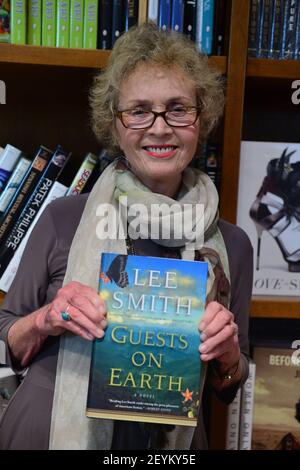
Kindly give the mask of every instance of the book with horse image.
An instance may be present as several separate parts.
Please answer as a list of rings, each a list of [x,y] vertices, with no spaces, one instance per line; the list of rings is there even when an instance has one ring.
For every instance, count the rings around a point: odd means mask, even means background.
[[[207,262],[105,253],[102,254],[99,284],[99,292],[107,306],[108,326],[104,338],[94,341],[87,404],[87,416],[111,419],[196,426],[205,372],[205,367],[201,362],[199,350],[200,336],[198,325],[204,312],[206,296]]]

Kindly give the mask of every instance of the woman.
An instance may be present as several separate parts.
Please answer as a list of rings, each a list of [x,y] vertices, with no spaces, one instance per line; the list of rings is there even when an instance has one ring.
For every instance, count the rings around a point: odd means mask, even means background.
[[[0,448],[23,449],[89,449],[136,449],[140,448],[199,449],[207,447],[203,416],[199,416],[197,429],[176,426],[144,425],[106,420],[89,419],[84,416],[92,340],[103,337],[107,324],[105,303],[97,296],[97,287],[100,253],[107,251],[143,255],[205,259],[209,264],[209,280],[205,313],[199,326],[202,342],[200,349],[201,359],[209,363],[206,389],[212,388],[222,401],[229,403],[248,374],[248,355],[247,324],[252,282],[252,249],[247,237],[240,229],[218,219],[218,197],[215,187],[206,175],[188,168],[200,144],[218,120],[223,108],[222,84],[219,75],[208,67],[207,58],[200,56],[194,45],[180,35],[159,32],[152,24],[132,29],[118,40],[111,55],[107,69],[97,77],[91,95],[94,129],[101,142],[114,154],[125,156],[111,164],[101,176],[90,195],[58,199],[45,211],[29,242],[16,278],[5,300],[0,320],[1,336],[6,346],[6,361],[17,370],[29,367],[27,375],[8,407],[0,425]],[[204,206],[204,228],[202,248],[192,250],[189,244],[195,240],[175,240],[127,239],[127,243],[121,238],[110,240],[99,233],[97,211],[102,204],[109,203],[118,211],[118,196],[126,191],[129,205],[138,201],[150,207],[152,203],[174,202],[195,204],[201,202]]]

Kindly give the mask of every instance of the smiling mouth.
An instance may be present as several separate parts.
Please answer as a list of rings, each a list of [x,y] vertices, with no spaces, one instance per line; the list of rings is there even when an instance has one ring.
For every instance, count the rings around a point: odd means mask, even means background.
[[[177,146],[169,145],[162,145],[160,146],[144,146],[143,149],[151,156],[158,158],[164,158],[169,157],[174,155],[178,147]]]

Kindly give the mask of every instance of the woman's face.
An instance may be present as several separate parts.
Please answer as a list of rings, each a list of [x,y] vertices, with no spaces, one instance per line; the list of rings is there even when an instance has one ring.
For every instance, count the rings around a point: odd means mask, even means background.
[[[116,131],[119,145],[131,166],[132,170],[145,185],[153,191],[173,197],[179,188],[183,171],[195,155],[199,134],[199,117],[193,126],[180,128],[170,127],[160,115],[155,121],[151,128],[140,130],[125,129],[120,119],[116,118]],[[164,111],[171,105],[178,104],[189,106],[196,106],[196,93],[194,84],[183,71],[175,67],[171,68],[155,65],[142,64],[123,82],[120,90],[118,110],[125,110],[137,107],[159,112]]]

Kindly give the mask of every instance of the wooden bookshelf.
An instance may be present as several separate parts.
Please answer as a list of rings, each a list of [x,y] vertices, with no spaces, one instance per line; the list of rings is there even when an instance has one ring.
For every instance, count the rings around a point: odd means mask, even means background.
[[[262,318],[277,318],[296,319],[300,319],[300,297],[298,296],[291,297],[259,296],[253,296],[251,306],[251,317]]]
[[[15,45],[2,43],[4,44],[0,44],[0,62],[5,63],[26,64],[52,66],[65,67],[90,68],[98,69],[106,66],[110,52],[107,50],[98,50],[76,49],[48,47],[43,47],[24,45]],[[223,74],[226,74],[226,70],[227,58],[224,56],[213,56],[209,58],[210,63],[214,64]]]
[[[275,78],[284,79],[299,79],[300,75],[300,60],[279,60],[263,59],[249,58],[247,62],[247,66],[246,73],[247,77],[268,78],[277,79]]]

